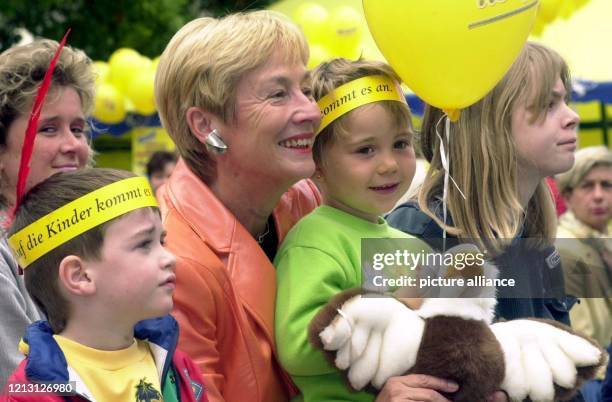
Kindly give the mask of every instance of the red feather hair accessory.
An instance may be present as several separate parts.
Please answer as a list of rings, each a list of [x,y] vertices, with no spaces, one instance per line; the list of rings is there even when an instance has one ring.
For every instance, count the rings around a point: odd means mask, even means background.
[[[33,151],[34,144],[36,137],[37,127],[45,97],[49,89],[51,82],[51,78],[54,71],[57,60],[66,42],[68,36],[70,32],[70,27],[60,42],[57,50],[49,65],[35,99],[29,119],[28,124],[24,138],[20,161],[20,165],[17,182],[16,191],[16,201],[13,209],[11,213],[9,221],[12,221],[24,195],[27,180],[30,170],[30,163]]]

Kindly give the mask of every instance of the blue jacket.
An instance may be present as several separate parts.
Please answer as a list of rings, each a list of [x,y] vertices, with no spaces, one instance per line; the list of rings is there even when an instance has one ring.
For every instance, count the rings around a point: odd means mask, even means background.
[[[530,275],[529,279],[540,283],[534,287],[542,286],[546,283],[548,288],[559,289],[564,289],[563,273],[560,263],[560,258],[551,258],[558,254],[553,246],[544,249],[538,252],[532,252],[525,254],[518,252],[513,246],[516,242],[503,254],[495,259],[495,264],[500,268],[500,277],[516,277],[527,272],[526,266],[532,274],[535,270],[536,275]],[[496,317],[508,320],[523,318],[539,318],[552,319],[570,326],[569,311],[577,299],[569,295],[556,298],[503,298],[504,288],[499,290],[496,309]],[[390,225],[425,241],[434,249],[440,249],[443,230],[433,219],[420,210],[417,202],[409,201],[399,206],[386,217]],[[579,393],[569,402],[584,402],[583,396]],[[447,234],[447,238],[454,238]],[[511,271],[504,272],[504,268]]]
[[[602,402],[612,402],[612,357],[608,362],[608,364],[604,381],[602,382],[601,393]],[[608,347],[608,352],[609,356],[612,356],[612,342]]]
[[[134,329],[134,335],[136,339],[148,341],[156,364],[162,374],[160,378],[164,401],[179,401],[202,402],[207,401],[202,380],[199,371],[191,359],[183,353],[176,349],[178,338],[178,324],[172,316],[167,316],[139,322]],[[92,401],[93,397],[87,390],[86,386],[74,370],[70,370],[64,355],[53,337],[53,332],[48,322],[44,321],[37,321],[29,326],[23,339],[29,348],[27,357],[8,380],[9,384],[41,382],[58,383],[74,382],[76,395],[68,397],[62,397],[58,395],[49,395],[37,396],[13,393],[9,395],[7,388],[0,397],[0,401],[29,401],[33,399],[40,401]]]
[[[542,250],[527,253],[511,245],[505,253],[496,258],[494,262],[500,269],[500,277],[504,277],[521,279],[530,287],[529,292],[538,296],[530,298],[504,297],[508,289],[498,289],[498,303],[496,309],[496,317],[508,320],[529,317],[551,319],[569,325],[569,311],[575,302],[574,297],[564,295],[564,280],[559,258],[553,258],[558,254],[553,245]],[[441,227],[430,217],[420,210],[418,204],[414,201],[410,201],[399,206],[386,217],[390,225],[425,241],[434,249],[440,249],[443,232]],[[546,292],[554,293],[559,297],[546,297]],[[447,238],[457,241],[455,237],[447,234]]]

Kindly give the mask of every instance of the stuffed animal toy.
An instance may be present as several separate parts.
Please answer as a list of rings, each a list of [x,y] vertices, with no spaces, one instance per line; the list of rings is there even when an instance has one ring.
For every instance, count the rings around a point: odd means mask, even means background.
[[[598,368],[605,363],[606,353],[591,339],[555,321],[532,319],[522,319],[492,324],[496,302],[495,297],[463,298],[427,298],[417,310],[410,309],[398,299],[363,293],[360,288],[340,293],[319,312],[310,324],[309,333],[311,343],[323,351],[335,366],[347,372],[347,379],[352,388],[359,390],[369,384],[380,390],[388,378],[413,373],[426,374],[455,381],[459,384],[459,391],[444,396],[455,402],[478,402],[500,389],[505,391],[512,401],[565,401],[571,399],[584,381],[593,378]]]

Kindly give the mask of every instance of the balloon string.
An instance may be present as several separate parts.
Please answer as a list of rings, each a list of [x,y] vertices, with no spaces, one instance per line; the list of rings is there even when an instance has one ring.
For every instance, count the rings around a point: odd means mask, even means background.
[[[447,115],[441,117],[436,126],[436,135],[438,136],[440,143],[440,155],[442,164],[444,171],[443,196],[442,198],[443,206],[443,221],[444,225],[443,230],[443,250],[446,251],[446,244],[447,232],[446,228],[448,211],[447,208],[447,203],[449,186],[449,182],[451,181],[464,199],[467,200],[467,199],[450,173],[450,166],[449,161],[450,157],[449,150],[446,149],[445,144],[445,139],[450,150],[450,127],[451,121]],[[439,124],[444,119],[445,121],[445,138],[444,140],[440,134],[439,129]]]
[[[32,109],[24,138],[21,155],[16,190],[16,199],[14,207],[11,213],[9,221],[12,221],[25,193],[26,182],[30,171],[30,163],[32,156],[36,135],[38,123],[45,97],[51,84],[51,78],[57,61],[70,32],[70,27],[60,42],[55,54],[51,60],[42,82],[38,90]]]

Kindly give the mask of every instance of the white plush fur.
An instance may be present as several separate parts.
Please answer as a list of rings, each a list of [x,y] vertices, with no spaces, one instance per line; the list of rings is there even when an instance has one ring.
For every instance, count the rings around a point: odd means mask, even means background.
[[[552,402],[554,399],[554,388],[552,379],[552,372],[550,367],[547,363],[539,348],[537,340],[526,340],[522,344],[521,352],[523,363],[523,368],[528,385],[530,398],[534,402]]]
[[[540,340],[538,340],[538,345],[543,357],[549,365],[551,369],[554,382],[565,388],[570,388],[574,387],[576,381],[577,371],[575,364],[568,358],[564,352],[557,347],[554,343]]]
[[[518,340],[512,335],[511,331],[507,331],[504,323],[497,323],[490,327],[500,344],[504,355],[505,369],[505,375],[500,388],[506,391],[512,401],[523,401],[528,395],[528,389],[522,365],[521,349]]]
[[[326,350],[337,350],[336,364],[339,369],[349,369],[348,377],[354,389],[360,389],[369,383],[380,389],[389,377],[405,374],[415,365],[425,326],[425,319],[437,316],[447,316],[483,321],[489,324],[494,316],[495,298],[426,298],[419,310],[413,311],[394,298],[364,297],[360,295],[347,300],[334,320],[319,335]],[[501,387],[509,396],[512,401],[522,401],[528,397],[535,402],[552,402],[555,394],[554,383],[566,388],[572,388],[576,385],[577,367],[596,365],[601,358],[602,351],[583,338],[551,325],[533,320],[523,319],[492,324],[490,328],[498,341],[504,354],[505,374]]]
[[[480,320],[490,324],[494,318],[496,302],[496,291],[494,287],[485,287],[475,288],[451,288],[441,289],[441,293],[450,297],[446,298],[427,298],[417,312],[422,318],[430,318],[436,316],[449,316],[467,319]],[[483,269],[483,276],[488,279],[496,279],[499,274],[499,269],[486,260]],[[448,251],[453,253],[478,252],[478,247],[468,244],[453,247]],[[447,276],[448,267],[443,267],[440,273],[441,277]],[[466,294],[474,294],[474,291],[480,297],[460,297]]]
[[[355,360],[348,375],[348,378],[352,386],[356,389],[360,389],[367,385],[375,375],[379,365],[379,353],[382,340],[382,333],[374,330],[366,340],[368,347],[362,350],[362,353],[357,354],[353,354],[354,349],[352,349],[351,356],[361,356]]]
[[[501,387],[507,392],[513,401],[522,401],[528,396],[535,402],[545,402],[552,401],[554,397],[554,389],[553,382],[565,388],[571,388],[575,386],[577,373],[576,367],[598,364],[602,352],[586,340],[580,337],[548,324],[531,320],[515,320],[491,325],[491,329],[498,340],[503,350],[506,368],[506,374]]]
[[[384,335],[384,340],[380,352],[379,370],[371,383],[380,390],[389,377],[402,375],[415,365],[425,326],[425,322],[412,311],[408,310],[411,314],[405,318],[398,317],[394,325],[388,328]]]
[[[346,342],[338,351],[336,355],[335,363],[338,368],[342,370],[348,369],[351,363],[351,351],[350,342]]]
[[[355,389],[361,389],[370,382],[375,386],[381,388],[389,377],[404,374],[415,364],[425,325],[425,321],[413,311],[395,299],[386,297],[363,297],[359,295],[350,299],[341,306],[341,312],[319,335],[326,350],[338,350],[335,361],[337,368],[346,369],[350,366],[348,377],[351,384]]]
[[[351,329],[353,324],[348,322],[345,318],[340,315],[337,315],[329,326],[324,329],[319,335],[326,350],[338,350],[346,343],[351,336]]]
[[[492,298],[431,298],[425,300],[422,305],[417,311],[418,315],[424,318],[430,318],[436,316],[447,316],[458,317],[466,319],[479,320],[491,323],[494,316],[494,311],[496,303],[496,299]]]
[[[566,332],[560,334],[561,339],[560,345],[564,352],[574,361],[576,366],[583,367],[596,364],[601,358],[601,351],[596,348],[589,342],[585,339],[572,335]]]

